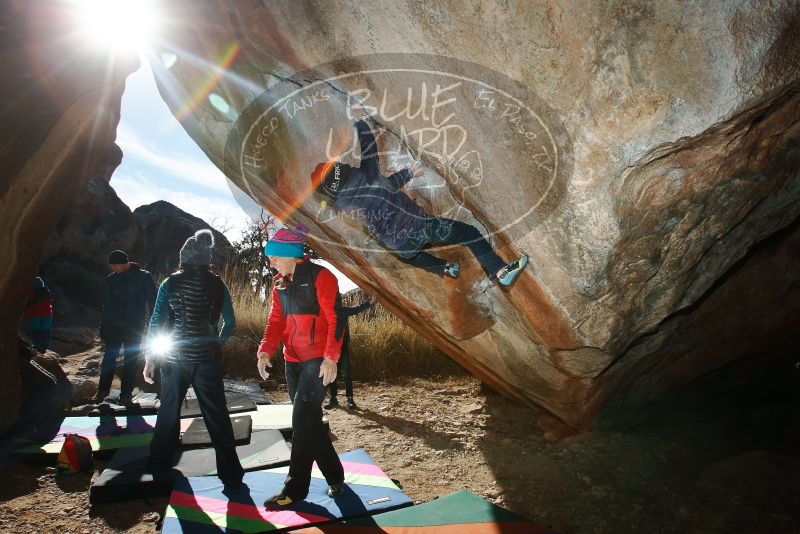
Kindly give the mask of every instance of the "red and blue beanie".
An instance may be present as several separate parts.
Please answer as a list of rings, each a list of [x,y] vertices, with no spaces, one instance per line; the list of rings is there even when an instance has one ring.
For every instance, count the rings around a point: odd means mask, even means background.
[[[272,238],[267,243],[264,250],[266,256],[297,258],[302,258],[304,255],[304,248],[308,234],[308,229],[301,225],[294,228],[285,228],[278,230]]]

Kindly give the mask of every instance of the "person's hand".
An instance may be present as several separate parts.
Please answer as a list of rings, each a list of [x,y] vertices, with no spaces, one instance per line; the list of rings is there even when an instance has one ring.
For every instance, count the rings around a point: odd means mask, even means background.
[[[424,170],[422,164],[418,161],[414,161],[410,167],[409,168],[410,172],[411,172],[413,177],[418,177],[422,175]]]
[[[370,305],[375,305],[377,302],[377,298],[375,294],[368,294],[367,297],[368,297],[368,301]]]
[[[359,121],[364,119],[367,115],[364,109],[362,104],[353,104],[351,107],[351,115],[354,121]]]
[[[152,360],[146,360],[143,372],[143,376],[145,381],[149,384],[154,384],[155,374],[155,365]]]
[[[323,386],[327,386],[332,383],[336,379],[337,371],[337,363],[332,360],[328,358],[323,358],[323,361],[321,365],[320,370],[319,377],[322,378]]]
[[[269,374],[267,371],[267,367],[271,368],[270,355],[265,352],[259,352],[257,355],[258,358],[257,365],[258,372],[263,380],[268,380]]]

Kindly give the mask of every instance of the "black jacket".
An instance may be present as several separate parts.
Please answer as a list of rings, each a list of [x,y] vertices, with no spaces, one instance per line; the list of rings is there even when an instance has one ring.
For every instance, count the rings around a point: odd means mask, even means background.
[[[140,268],[138,264],[132,263],[130,268],[123,272],[110,274],[106,279],[103,310],[101,321],[101,338],[104,330],[112,327],[123,327],[129,330],[140,332],[144,331],[155,304],[156,294],[156,287],[150,273]]]

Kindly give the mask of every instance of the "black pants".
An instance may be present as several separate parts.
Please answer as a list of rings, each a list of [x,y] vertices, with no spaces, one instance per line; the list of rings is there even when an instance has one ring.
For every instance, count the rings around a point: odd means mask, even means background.
[[[429,220],[417,234],[411,235],[408,242],[398,249],[397,253],[412,265],[442,276],[448,262],[422,250],[429,245],[438,243],[445,244],[459,244],[467,246],[485,271],[490,277],[494,277],[499,270],[506,266],[505,262],[495,253],[491,245],[486,239],[474,226],[458,221],[441,217],[436,217]]]
[[[109,394],[116,367],[117,358],[121,352],[124,359],[123,373],[121,379],[121,397],[131,396],[137,375],[140,370],[141,345],[143,336],[142,330],[128,328],[120,326],[105,326],[103,332],[105,344],[105,352],[100,368],[100,376],[98,390],[104,394]]]
[[[286,362],[286,375],[289,394],[294,406],[292,419],[293,435],[289,472],[284,484],[283,493],[295,501],[304,500],[309,490],[313,462],[316,461],[329,486],[344,482],[344,470],[322,421],[322,405],[325,395],[325,389],[319,376],[322,357],[302,362]]]
[[[338,366],[339,372],[335,381],[329,385],[330,397],[332,399],[336,398],[338,391],[337,382],[340,375],[343,379],[345,384],[345,391],[346,397],[353,398],[353,386],[348,344],[346,341],[342,347],[340,357],[338,361]]]
[[[180,428],[180,410],[188,388],[191,384],[196,394],[200,409],[216,454],[217,474],[224,484],[237,485],[243,478],[243,469],[236,454],[234,434],[226,403],[223,381],[223,368],[220,360],[208,360],[194,363],[185,362],[179,363],[165,362],[160,365],[161,385],[161,403],[158,413],[150,451],[151,464],[156,467],[167,468],[172,465],[174,455],[178,447]]]

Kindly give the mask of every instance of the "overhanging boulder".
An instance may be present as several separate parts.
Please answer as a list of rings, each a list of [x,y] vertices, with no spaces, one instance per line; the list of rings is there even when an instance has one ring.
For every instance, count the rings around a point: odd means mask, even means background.
[[[797,274],[798,258],[790,255],[748,278],[765,291],[747,293],[752,308],[775,310],[769,329],[743,329],[722,339],[707,339],[703,333],[741,325],[739,294],[725,289],[760,243],[791,225],[800,211],[800,88],[797,59],[799,7],[792,2],[706,8],[681,4],[635,3],[558,5],[537,1],[513,10],[464,5],[364,3],[353,9],[316,2],[245,4],[183,2],[172,4],[181,19],[154,70],[162,96],[200,146],[236,185],[287,222],[309,226],[315,249],[364,288],[377,292],[383,303],[473,373],[511,396],[545,407],[576,428],[628,422],[642,418],[656,396],[754,352],[745,340],[776,330],[787,332],[798,306],[798,277],[783,270],[789,262]],[[359,225],[333,217],[323,220],[321,197],[308,191],[308,177],[316,164],[330,157],[344,157],[351,130],[347,117],[348,92],[374,106],[384,173],[402,166],[403,149],[422,159],[428,169],[409,194],[432,213],[449,215],[478,226],[507,258],[517,249],[529,253],[533,264],[509,292],[486,282],[469,255],[457,249],[442,254],[463,260],[467,271],[455,282],[409,268],[374,242]],[[451,112],[466,142],[454,154],[443,147],[444,116]],[[428,104],[438,89],[440,122],[423,97],[427,88]],[[713,297],[718,314],[703,313],[703,303]],[[407,134],[433,128],[436,140]],[[769,351],[769,338],[758,349]]]

